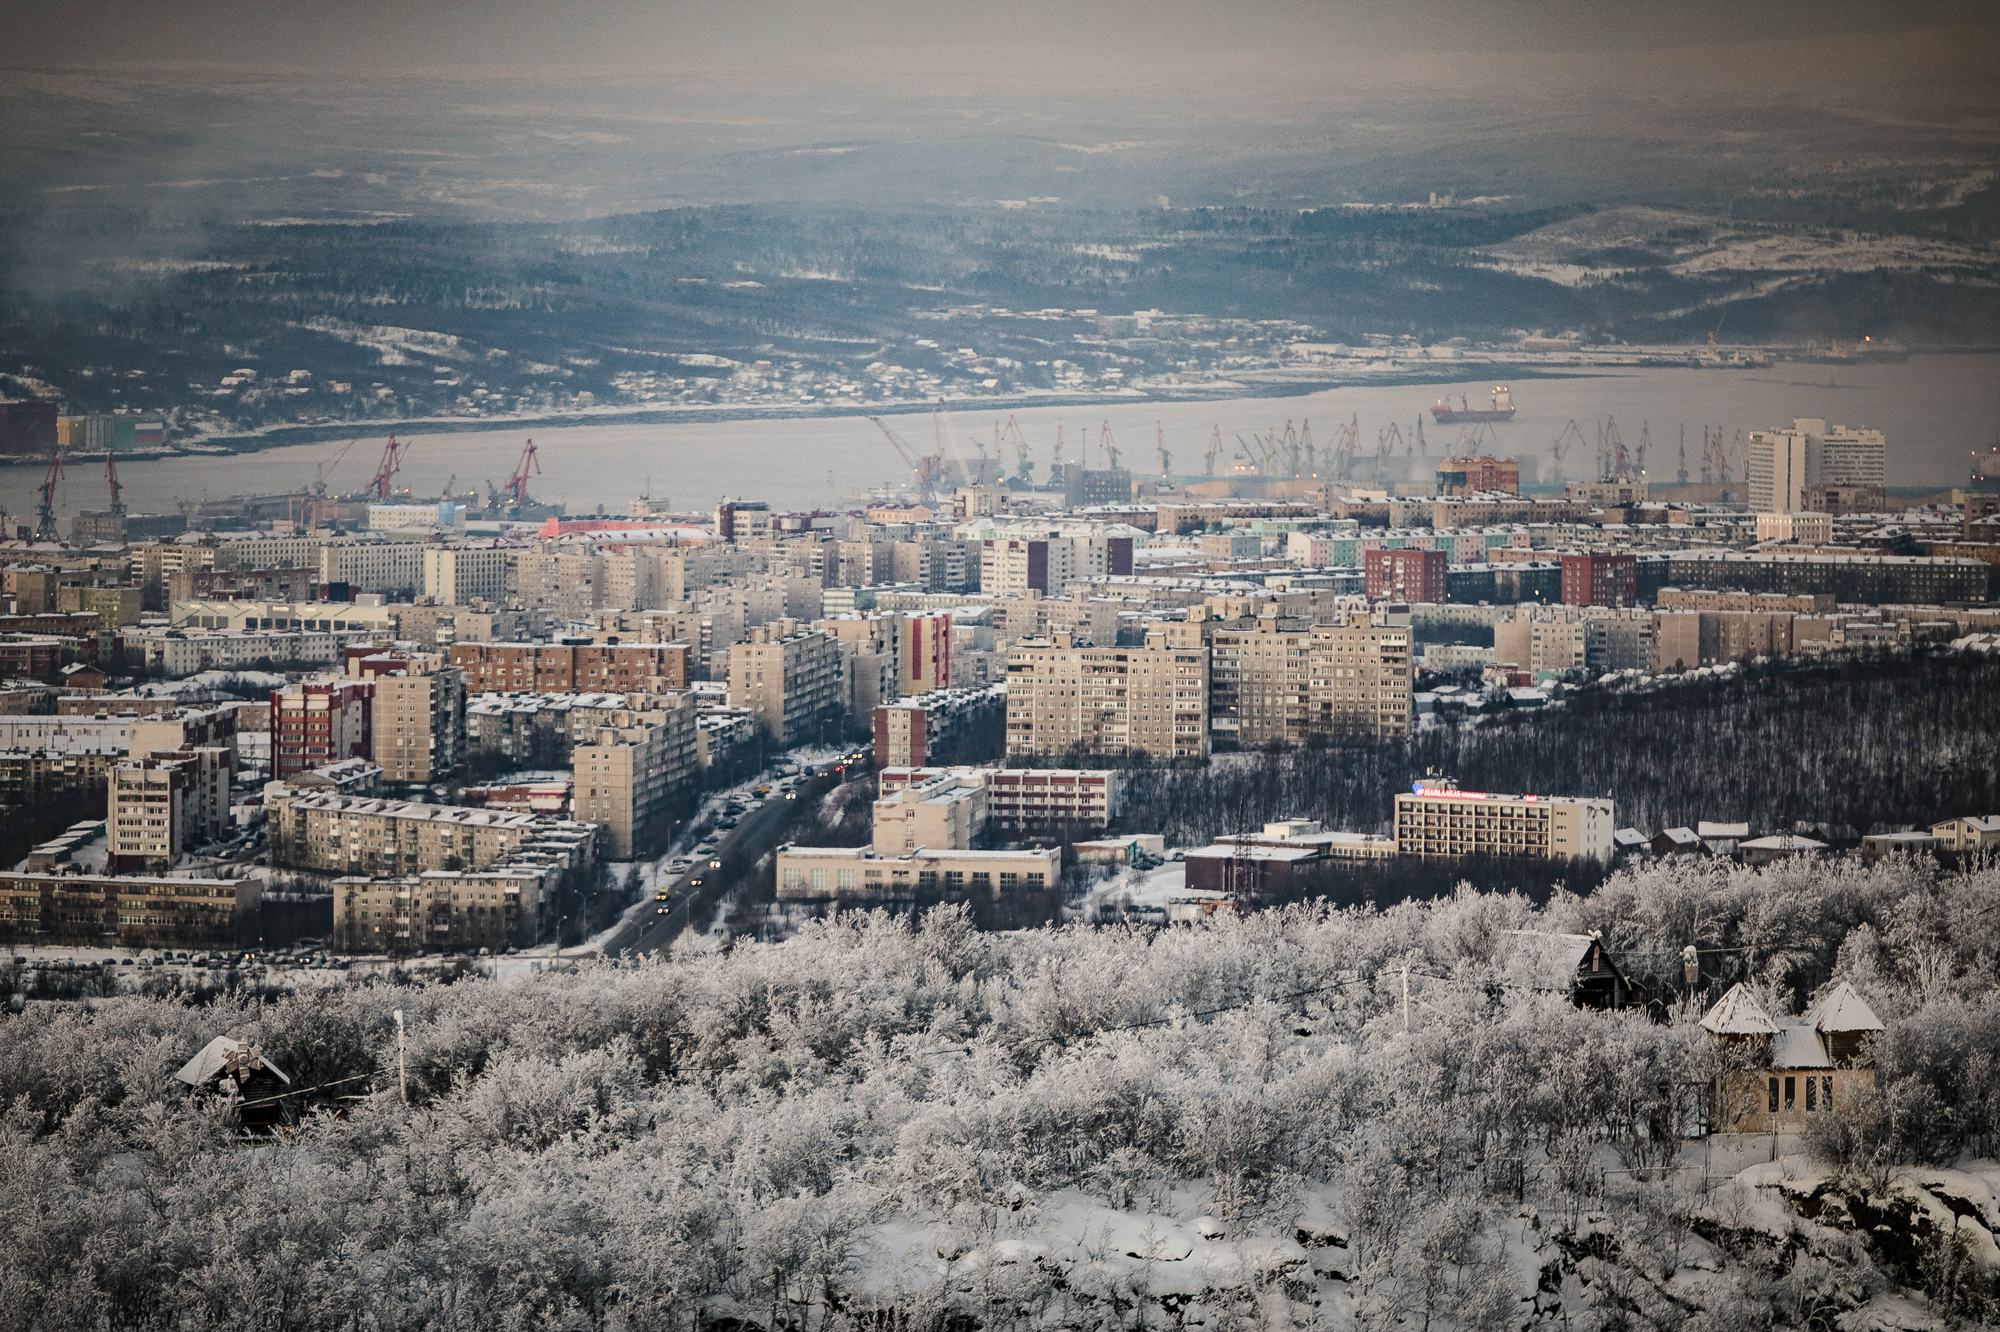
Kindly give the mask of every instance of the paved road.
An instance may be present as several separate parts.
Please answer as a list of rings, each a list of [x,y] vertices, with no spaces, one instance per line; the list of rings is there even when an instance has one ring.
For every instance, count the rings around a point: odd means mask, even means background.
[[[697,860],[686,873],[670,881],[663,878],[658,886],[672,890],[669,903],[651,902],[603,943],[602,952],[613,955],[624,950],[651,951],[669,946],[687,926],[691,905],[706,913],[769,851],[780,844],[793,815],[814,808],[834,784],[832,776],[823,774],[803,781],[796,791],[797,800],[788,801],[777,790],[761,804],[739,816],[739,824],[718,841],[715,853]],[[689,886],[697,877],[703,881],[699,889]],[[715,860],[723,862],[720,869],[712,867]],[[663,905],[669,908],[664,914],[656,909]]]

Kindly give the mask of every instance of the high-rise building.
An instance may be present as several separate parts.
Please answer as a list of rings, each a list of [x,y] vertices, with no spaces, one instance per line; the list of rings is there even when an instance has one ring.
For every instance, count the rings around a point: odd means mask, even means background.
[[[908,615],[903,621],[898,656],[899,663],[897,693],[907,695],[922,694],[951,687],[952,617],[947,611]]]
[[[1308,734],[1328,738],[1365,738],[1383,740],[1408,736],[1414,712],[1412,704],[1411,634],[1407,627],[1370,623],[1365,617],[1350,615],[1344,622],[1313,625],[1309,634]]]
[[[382,653],[349,658],[349,675],[373,681],[376,687],[371,730],[374,762],[381,768],[381,780],[393,784],[427,784],[456,770],[466,751],[466,693],[464,672],[435,653]]]
[[[1815,487],[1881,487],[1885,479],[1885,438],[1882,431],[1828,424],[1824,418],[1797,418],[1789,429],[1751,432],[1746,470],[1749,507],[1756,512],[1790,513],[1808,509],[1806,491]]]
[[[1153,632],[1143,648],[1078,646],[1068,634],[1020,642],[1007,656],[1007,752],[1010,758],[1057,757],[1071,753],[1162,760],[1203,757],[1207,752],[1208,653],[1204,647],[1169,647],[1164,634]]]
[[[605,834],[605,854],[616,859],[628,859],[655,840],[653,825],[669,808],[675,798],[690,789],[697,772],[695,700],[692,695],[678,695],[660,707],[635,715],[631,725],[599,728],[587,742],[580,740],[572,751],[572,813],[575,820],[601,825]]]
[[[187,748],[130,758],[109,770],[107,813],[108,867],[112,874],[170,869],[179,854],[220,839],[227,827],[229,786],[233,767],[231,750],[220,747]]]
[[[1515,460],[1479,456],[1451,458],[1440,461],[1437,467],[1439,494],[1445,496],[1461,496],[1489,492],[1518,493],[1520,481],[1519,467]]]
[[[1803,491],[1809,483],[1807,464],[1808,440],[1803,430],[1754,431],[1749,435],[1746,465],[1747,496],[1750,509],[1759,512],[1794,512],[1803,509]]]
[[[748,708],[769,739],[780,746],[794,746],[823,735],[828,727],[837,725],[840,675],[839,651],[834,639],[791,620],[777,620],[749,631],[748,640],[730,646],[727,701],[730,707]]]

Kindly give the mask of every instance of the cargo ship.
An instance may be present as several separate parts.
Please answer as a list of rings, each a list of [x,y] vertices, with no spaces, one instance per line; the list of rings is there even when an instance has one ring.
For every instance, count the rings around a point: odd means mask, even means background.
[[[1498,422],[1512,421],[1516,410],[1511,401],[1510,389],[1504,385],[1493,389],[1490,409],[1469,409],[1463,394],[1459,408],[1453,408],[1447,400],[1440,400],[1429,409],[1439,424]]]

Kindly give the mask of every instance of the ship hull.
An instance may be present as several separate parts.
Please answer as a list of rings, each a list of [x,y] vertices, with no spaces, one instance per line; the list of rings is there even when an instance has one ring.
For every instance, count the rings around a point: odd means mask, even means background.
[[[1439,404],[1431,406],[1430,410],[1438,424],[1497,422],[1511,421],[1515,415],[1515,408],[1466,410],[1455,409]]]

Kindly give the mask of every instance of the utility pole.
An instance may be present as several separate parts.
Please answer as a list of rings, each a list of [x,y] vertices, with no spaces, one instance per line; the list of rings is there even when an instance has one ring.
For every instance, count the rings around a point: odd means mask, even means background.
[[[402,1102],[407,1106],[408,1100],[405,1054],[405,1030],[403,1010],[399,1009],[393,1011],[398,1029],[398,1054],[399,1082]]]
[[[1401,998],[1403,1031],[1407,1035],[1410,1029],[1409,987],[1410,969],[1407,960],[1402,967],[1401,990]]]

